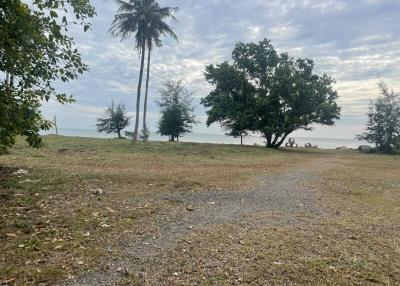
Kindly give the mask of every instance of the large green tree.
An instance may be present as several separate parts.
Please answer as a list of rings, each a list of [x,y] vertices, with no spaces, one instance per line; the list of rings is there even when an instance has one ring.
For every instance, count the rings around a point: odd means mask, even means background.
[[[384,153],[392,153],[396,147],[400,147],[400,94],[391,89],[382,81],[379,85],[382,95],[370,103],[370,110],[368,114],[368,120],[366,130],[363,134],[358,136],[358,139],[367,141],[367,142],[376,144],[377,151]]]
[[[280,147],[289,134],[299,129],[311,130],[314,124],[333,125],[335,119],[339,119],[340,109],[336,102],[338,95],[333,86],[334,80],[325,74],[320,76],[313,72],[314,64],[311,59],[294,59],[286,53],[278,54],[267,38],[258,43],[238,43],[232,53],[233,64],[226,62],[215,66],[211,65],[206,68],[205,78],[214,87],[209,95],[202,100],[203,105],[208,109],[208,125],[217,122],[228,128],[235,134],[239,131],[251,131],[261,133],[266,140],[267,147],[274,148]]]
[[[82,25],[85,32],[90,27],[87,19],[95,15],[94,9],[90,4],[89,0],[33,0],[29,6],[20,0],[3,0],[0,6],[0,132],[0,152],[5,151],[10,146],[14,144],[16,135],[25,135],[30,146],[37,147],[41,145],[41,139],[38,131],[50,128],[51,123],[43,118],[40,112],[41,103],[52,99],[62,103],[73,102],[71,95],[58,93],[54,87],[54,82],[61,80],[67,82],[76,78],[88,68],[82,63],[80,54],[74,46],[73,38],[67,34],[69,30],[73,25]]]
[[[116,0],[119,5],[118,13],[115,17],[110,30],[113,36],[120,38],[124,40],[128,38],[133,34],[135,35],[135,47],[139,52],[141,59],[140,70],[137,90],[135,130],[134,129],[133,141],[137,141],[139,129],[139,115],[140,109],[141,91],[145,61],[146,49],[148,50],[146,89],[144,102],[143,125],[143,133],[148,134],[146,122],[148,94],[150,72],[151,52],[155,46],[162,47],[161,36],[168,35],[177,40],[177,36],[166,22],[167,19],[171,19],[176,22],[176,18],[171,14],[178,8],[168,7],[162,7],[154,0],[128,0],[130,1]],[[147,135],[143,137],[147,141]]]
[[[195,118],[192,102],[191,93],[184,87],[180,81],[176,82],[171,81],[166,83],[160,92],[162,94],[158,103],[161,108],[161,118],[159,122],[159,133],[165,136],[169,136],[169,141],[179,141],[179,137],[185,134],[190,133],[193,125],[197,122]]]

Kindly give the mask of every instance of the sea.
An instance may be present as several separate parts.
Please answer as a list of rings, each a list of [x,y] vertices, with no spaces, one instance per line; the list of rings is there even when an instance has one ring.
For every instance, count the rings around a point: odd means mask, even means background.
[[[300,147],[304,147],[305,144],[309,143],[323,149],[334,149],[343,147],[355,149],[361,145],[368,145],[367,143],[355,139],[345,138],[324,138],[302,137],[293,137],[298,145]],[[229,137],[224,134],[209,134],[191,133],[180,138],[180,142],[204,143],[223,144],[240,144],[240,138]],[[98,133],[95,129],[78,129],[58,128],[58,134],[64,136],[100,138],[115,138],[117,135],[111,134]],[[265,139],[261,136],[257,134],[252,134],[244,137],[243,141],[244,145],[265,145]],[[168,141],[168,137],[162,136],[156,133],[151,133],[149,140],[152,141]],[[56,133],[54,129],[50,129],[49,131],[43,132],[43,135],[55,134]]]

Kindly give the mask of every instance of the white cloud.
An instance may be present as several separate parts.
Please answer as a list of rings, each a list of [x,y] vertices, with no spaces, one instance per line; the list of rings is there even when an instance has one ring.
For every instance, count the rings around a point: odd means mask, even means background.
[[[400,91],[400,77],[398,70],[400,63],[400,22],[398,18],[400,2],[396,0],[365,0],[355,1],[333,0],[247,0],[240,1],[221,0],[160,0],[161,5],[180,6],[177,16],[180,22],[174,28],[179,37],[179,44],[165,38],[163,47],[154,51],[152,59],[149,108],[150,112],[149,122],[154,129],[158,119],[158,108],[154,101],[163,82],[170,79],[183,81],[196,98],[196,103],[210,91],[210,87],[205,80],[203,74],[206,65],[219,63],[230,58],[235,43],[239,41],[257,41],[267,37],[273,40],[272,44],[281,52],[288,51],[290,55],[297,57],[309,57],[315,60],[317,73],[328,73],[337,80],[336,86],[340,96],[339,102],[343,108],[344,120],[338,123],[338,127],[330,129],[330,134],[344,134],[348,137],[350,122],[353,129],[361,128],[370,100],[378,95],[377,83],[379,79],[384,79],[396,89]],[[60,89],[74,94],[78,104],[66,106],[46,104],[43,109],[46,115],[51,116],[55,114],[64,122],[71,127],[87,126],[93,128],[95,118],[112,99],[125,102],[130,113],[135,109],[135,97],[139,66],[138,54],[134,50],[134,40],[120,41],[111,37],[108,30],[116,9],[115,3],[110,1],[94,0],[98,15],[93,21],[93,30],[86,33],[76,30],[74,36],[85,61],[90,65],[90,71],[76,81],[68,85],[60,85]],[[198,116],[205,122],[205,111],[200,105],[197,109]],[[194,130],[204,133],[209,130],[202,123]],[[313,134],[326,134],[318,128]],[[219,128],[213,127],[211,132],[220,132]]]

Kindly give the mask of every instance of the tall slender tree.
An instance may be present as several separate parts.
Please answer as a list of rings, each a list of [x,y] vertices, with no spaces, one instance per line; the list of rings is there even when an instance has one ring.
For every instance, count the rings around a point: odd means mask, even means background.
[[[146,88],[145,95],[144,103],[143,122],[143,137],[144,141],[148,141],[148,134],[149,134],[146,121],[147,111],[148,94],[149,86],[150,73],[151,53],[154,46],[161,47],[162,43],[160,37],[164,35],[168,35],[175,40],[178,41],[178,37],[177,36],[172,29],[171,26],[164,21],[169,18],[174,22],[178,22],[177,21],[176,17],[171,14],[179,9],[176,7],[160,7],[156,1],[152,0],[153,4],[151,7],[153,17],[149,20],[151,20],[148,25],[149,29],[147,34],[146,41],[148,51],[147,68]]]
[[[146,53],[146,46],[149,51],[148,60],[148,64],[145,105],[144,121],[146,116],[147,108],[147,94],[149,74],[150,59],[150,53],[154,44],[161,46],[160,36],[168,34],[176,38],[176,36],[169,25],[165,23],[165,19],[171,17],[175,19],[171,14],[176,8],[167,7],[163,8],[154,0],[115,0],[119,6],[118,12],[115,16],[111,26],[110,31],[113,36],[125,40],[135,33],[135,48],[139,53],[141,63],[137,90],[135,130],[134,129],[133,141],[136,141],[138,137],[141,91],[143,76]],[[146,123],[144,122],[144,129],[146,129]]]

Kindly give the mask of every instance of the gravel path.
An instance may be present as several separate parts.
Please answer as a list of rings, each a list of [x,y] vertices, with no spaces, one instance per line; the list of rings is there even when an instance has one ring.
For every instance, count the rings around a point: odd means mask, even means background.
[[[70,280],[61,285],[118,285],[123,277],[122,269],[129,269],[129,273],[141,273],[143,262],[151,260],[156,261],[160,253],[167,251],[175,246],[177,241],[189,234],[192,230],[230,223],[244,226],[250,229],[270,225],[297,224],[308,224],[316,222],[328,215],[318,203],[318,198],[313,190],[313,184],[317,183],[319,171],[331,168],[334,158],[321,158],[302,166],[291,169],[285,174],[274,176],[268,176],[256,178],[258,182],[257,186],[249,190],[231,191],[222,190],[189,192],[178,192],[166,194],[161,194],[153,200],[160,201],[167,200],[183,205],[188,209],[183,212],[159,215],[155,217],[158,227],[158,237],[134,237],[120,242],[117,251],[121,256],[105,258],[100,267],[75,279]]]

